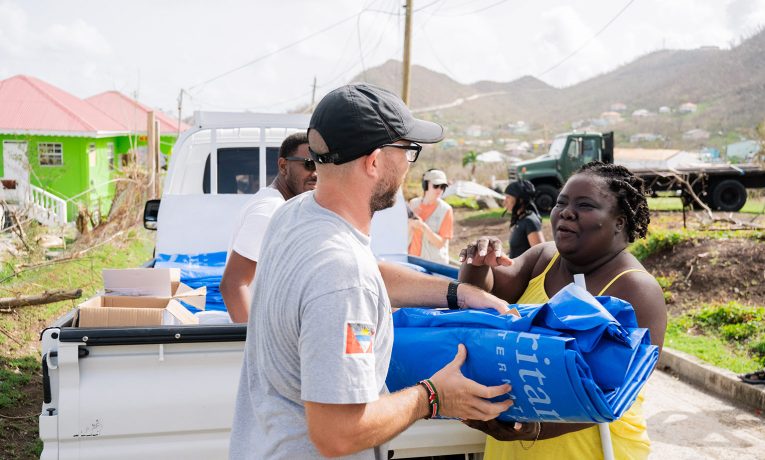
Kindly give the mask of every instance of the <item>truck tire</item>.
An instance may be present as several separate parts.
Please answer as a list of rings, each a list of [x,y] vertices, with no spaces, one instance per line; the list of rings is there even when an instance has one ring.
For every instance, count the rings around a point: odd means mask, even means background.
[[[732,212],[738,211],[743,207],[747,200],[747,193],[746,189],[740,181],[729,179],[721,182],[715,186],[712,192],[712,198],[711,203],[713,208],[717,210]]]
[[[559,189],[549,184],[541,184],[536,187],[536,192],[535,203],[540,213],[545,214],[549,214],[552,209],[555,205],[559,193]]]

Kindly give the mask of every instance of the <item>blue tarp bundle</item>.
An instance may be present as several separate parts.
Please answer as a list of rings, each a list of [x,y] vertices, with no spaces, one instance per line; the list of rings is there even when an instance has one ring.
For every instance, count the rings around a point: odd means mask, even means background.
[[[190,255],[186,254],[158,254],[154,261],[154,268],[180,268],[182,282],[195,289],[203,286],[207,286],[206,305],[206,311],[227,311],[219,287],[225,267],[227,252],[216,252]],[[183,304],[194,313],[199,310],[187,304]]]
[[[638,328],[632,305],[619,299],[605,296],[595,297],[572,283],[543,305],[516,305],[522,317],[502,316],[488,310],[449,311],[421,309],[402,309],[393,314],[395,336],[387,383],[389,391],[396,391],[431,376],[454,358],[459,343],[465,344],[469,354],[462,370],[464,375],[485,385],[511,384],[515,404],[500,416],[500,420],[587,422],[601,423],[616,420],[631,406],[658,360],[658,347],[651,345],[648,329]]]

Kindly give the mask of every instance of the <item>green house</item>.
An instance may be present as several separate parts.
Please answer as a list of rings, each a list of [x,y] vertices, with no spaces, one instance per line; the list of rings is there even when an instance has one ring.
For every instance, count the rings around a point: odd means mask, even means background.
[[[93,212],[108,213],[114,193],[114,181],[128,153],[140,160],[146,156],[146,121],[149,108],[117,92],[107,92],[84,100],[33,77],[19,75],[0,81],[0,176],[3,186],[0,190],[0,199],[23,210],[30,216],[47,225],[63,225],[74,220],[81,206]],[[161,151],[168,156],[178,133],[188,127],[159,112],[156,116],[160,124]]]

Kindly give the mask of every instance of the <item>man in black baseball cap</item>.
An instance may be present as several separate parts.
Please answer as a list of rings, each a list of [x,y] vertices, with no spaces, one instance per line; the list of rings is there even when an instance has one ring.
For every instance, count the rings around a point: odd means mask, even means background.
[[[394,339],[390,305],[493,308],[507,313],[507,303],[469,284],[459,284],[374,259],[369,243],[373,212],[392,206],[410,163],[416,160],[423,143],[438,142],[443,136],[442,126],[413,118],[405,104],[395,94],[367,84],[353,84],[336,89],[323,98],[313,114],[308,131],[309,147],[317,168],[318,180],[316,189],[291,199],[278,210],[267,230],[258,269],[230,447],[230,458],[322,458],[357,454],[353,458],[387,459],[386,443],[417,420],[439,415],[453,418],[491,420],[512,405],[511,399],[495,403],[485,400],[508,393],[509,385],[487,387],[465,378],[459,370],[467,355],[461,344],[453,361],[425,382],[389,395],[384,387]],[[390,230],[406,232],[405,223]]]
[[[313,158],[320,163],[342,164],[371,153],[379,147],[402,140],[411,142],[418,154],[420,148],[417,143],[429,144],[442,141],[444,132],[443,127],[435,123],[413,118],[409,109],[399,97],[387,90],[367,84],[356,84],[341,87],[327,94],[315,109],[309,125],[309,131],[314,130],[321,134],[326,149],[312,151]]]

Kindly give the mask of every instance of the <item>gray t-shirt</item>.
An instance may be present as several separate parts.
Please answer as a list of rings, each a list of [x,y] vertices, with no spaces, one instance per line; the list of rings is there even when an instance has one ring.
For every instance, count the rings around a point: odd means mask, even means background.
[[[230,444],[230,459],[299,459],[322,458],[308,437],[303,401],[338,404],[375,402],[384,391],[393,340],[393,331],[390,302],[367,236],[357,230],[338,215],[322,207],[316,201],[312,191],[291,199],[275,213],[266,234],[255,282],[255,295],[252,303],[243,365]],[[349,458],[357,459],[387,459],[387,448],[383,446],[363,451]]]

